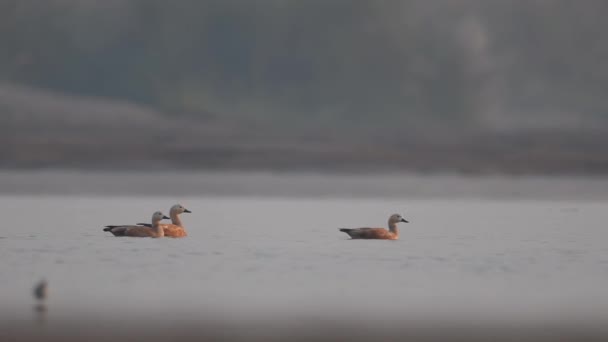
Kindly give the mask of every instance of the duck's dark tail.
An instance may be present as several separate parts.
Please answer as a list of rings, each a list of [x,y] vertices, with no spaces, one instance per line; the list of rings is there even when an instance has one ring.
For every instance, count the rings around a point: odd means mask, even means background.
[[[126,231],[128,228],[127,226],[113,225],[108,225],[102,230],[105,231],[110,232],[115,236],[124,236]]]
[[[108,226],[104,226],[106,227],[102,230],[105,231],[110,231],[114,228],[118,226],[114,225],[110,225]]]
[[[343,228],[339,228],[339,231],[347,233],[347,234],[353,230],[354,229]]]

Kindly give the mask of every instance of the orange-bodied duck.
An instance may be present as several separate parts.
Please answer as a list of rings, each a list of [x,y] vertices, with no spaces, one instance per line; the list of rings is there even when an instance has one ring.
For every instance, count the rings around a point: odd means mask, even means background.
[[[401,222],[409,223],[399,214],[394,214],[389,217],[388,224],[388,230],[384,228],[340,228],[339,230],[346,233],[353,239],[373,239],[396,240],[399,238],[399,232],[397,224]]]

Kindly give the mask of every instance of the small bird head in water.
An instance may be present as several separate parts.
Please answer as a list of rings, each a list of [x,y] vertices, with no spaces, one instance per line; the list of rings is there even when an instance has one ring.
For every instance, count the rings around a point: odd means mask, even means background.
[[[403,218],[400,214],[393,214],[389,219],[389,224],[392,224],[402,222],[409,223],[408,221]]]
[[[191,213],[191,211],[187,209],[180,204],[176,204],[172,206],[170,210],[170,214],[176,214],[187,213]]]
[[[152,218],[152,222],[158,222],[164,219],[169,219],[169,217],[165,216],[161,211],[157,211],[153,214]]]
[[[48,289],[47,281],[43,278],[34,288],[33,293],[35,298],[40,301],[44,301],[47,297],[48,293],[47,287]]]

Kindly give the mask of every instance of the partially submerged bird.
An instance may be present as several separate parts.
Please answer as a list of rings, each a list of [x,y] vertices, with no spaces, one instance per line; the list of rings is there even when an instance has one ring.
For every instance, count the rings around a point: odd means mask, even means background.
[[[46,310],[45,301],[47,297],[48,293],[48,286],[47,281],[43,279],[35,286],[33,290],[33,294],[35,298],[38,302],[38,304],[34,307],[36,311],[41,312],[47,311]]]
[[[346,233],[353,239],[374,239],[397,240],[399,237],[399,233],[397,224],[401,222],[409,223],[400,214],[394,214],[389,217],[388,224],[389,229],[381,228],[340,228],[339,230]]]
[[[152,216],[152,223],[149,227],[145,226],[133,225],[111,226],[106,226],[105,231],[109,231],[116,236],[144,237],[151,237],[156,238],[164,236],[164,231],[160,223],[161,220],[170,218],[166,216],[159,211],[156,211]]]
[[[33,294],[36,299],[41,302],[45,300],[47,297],[48,292],[47,291],[48,284],[47,284],[46,280],[43,279],[35,286],[33,290]]]
[[[170,209],[170,216],[172,223],[170,224],[160,224],[164,231],[164,235],[167,237],[183,237],[188,236],[186,232],[179,216],[180,214],[185,213],[190,213],[192,212],[179,204],[174,204]],[[144,223],[136,223],[142,226],[151,227],[151,225]]]

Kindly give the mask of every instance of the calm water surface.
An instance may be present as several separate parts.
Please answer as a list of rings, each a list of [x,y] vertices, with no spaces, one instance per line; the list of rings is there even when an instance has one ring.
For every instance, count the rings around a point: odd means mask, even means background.
[[[555,315],[578,317],[605,317],[608,313],[608,203],[602,199],[543,199],[433,198],[383,197],[376,193],[373,197],[311,198],[298,196],[170,195],[123,196],[79,194],[24,195],[6,194],[0,197],[0,212],[4,220],[0,230],[0,272],[2,276],[0,318],[18,320],[32,317],[32,285],[43,277],[49,281],[48,315],[65,316],[87,313],[103,317],[170,316],[175,319],[202,312],[233,317],[283,313],[344,313],[358,317],[459,315],[468,314],[478,317],[544,317]],[[104,225],[147,221],[154,210],[166,210],[178,201],[194,212],[182,216],[190,236],[184,239],[149,239],[117,238],[101,230]],[[412,223],[401,225],[401,239],[397,241],[350,241],[337,227],[384,226],[388,215],[400,212]]]

